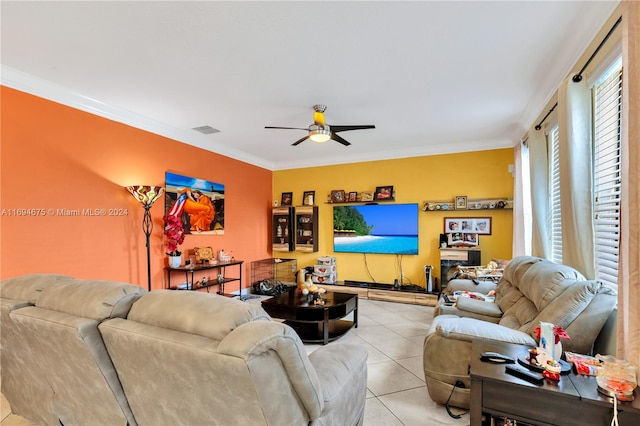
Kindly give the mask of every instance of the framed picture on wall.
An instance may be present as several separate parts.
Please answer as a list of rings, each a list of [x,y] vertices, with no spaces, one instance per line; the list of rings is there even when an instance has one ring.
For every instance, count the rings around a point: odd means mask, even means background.
[[[203,179],[190,176],[186,176],[167,171],[165,175],[165,215],[174,217],[181,221],[185,234],[196,233],[200,235],[224,235],[225,185]]]
[[[305,191],[303,194],[303,200],[302,204],[308,206],[312,206],[314,205],[315,191]]]
[[[293,197],[292,192],[283,192],[282,194],[281,201],[281,205],[284,206],[291,206]]]
[[[357,192],[349,192],[348,196],[348,200],[349,202],[353,202],[357,201]]]
[[[461,222],[459,218],[445,218],[445,223],[444,232],[447,233],[453,233],[460,232],[461,226]]]
[[[444,217],[444,233],[459,233],[468,234],[487,235],[491,235],[492,231],[491,221],[491,217],[458,217],[454,218],[450,217]]]
[[[481,235],[491,235],[492,231],[491,221],[491,217],[485,217],[481,218],[474,218],[474,232]]]

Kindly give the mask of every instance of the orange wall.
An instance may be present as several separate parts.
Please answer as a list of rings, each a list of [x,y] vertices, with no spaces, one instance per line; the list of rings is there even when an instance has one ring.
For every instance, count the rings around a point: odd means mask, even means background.
[[[181,250],[205,245],[231,252],[235,258],[244,260],[245,286],[249,284],[250,261],[270,257],[268,221],[272,195],[272,172],[261,168],[8,88],[1,87],[2,108],[1,125],[0,278],[36,272],[64,274],[80,278],[108,279],[147,285],[145,238],[141,228],[143,208],[123,187],[140,183],[164,186],[164,175],[166,170],[225,184],[225,236],[187,236]],[[162,243],[163,200],[158,200],[151,210],[154,226],[151,243],[152,288],[164,288],[166,259]],[[58,209],[120,209],[127,212],[122,216],[64,216],[57,214]],[[21,209],[44,209],[46,215],[17,215]],[[233,283],[227,290],[238,290]]]

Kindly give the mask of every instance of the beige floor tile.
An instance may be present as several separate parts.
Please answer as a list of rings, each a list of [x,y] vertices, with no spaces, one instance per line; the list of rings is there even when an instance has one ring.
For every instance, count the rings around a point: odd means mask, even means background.
[[[368,350],[368,355],[367,364],[382,362],[391,361],[393,360],[370,344],[366,342],[362,343]]]
[[[411,337],[415,336],[426,335],[429,329],[430,324],[425,324],[418,322],[412,321],[408,321],[404,319],[398,322],[386,325],[386,327],[392,330],[400,335],[404,337]]]
[[[381,325],[378,326],[364,327],[351,330],[364,340],[369,343],[382,341],[386,340],[395,339],[403,337],[386,327]]]
[[[422,334],[424,335],[420,335],[409,337],[407,337],[407,339],[421,346],[421,348],[424,344],[425,339],[427,335],[428,334]]]
[[[377,396],[398,392],[400,391],[424,386],[424,382],[394,361],[388,361],[372,364],[368,364],[368,382],[367,386],[369,390]]]
[[[410,311],[416,311],[424,308],[420,305],[416,305],[405,303],[400,303],[382,302],[387,304],[382,306],[385,310],[396,313]]]
[[[389,409],[382,404],[378,398],[371,398],[366,400],[364,420],[363,422],[365,426],[402,426],[403,424]]]
[[[382,311],[371,317],[373,320],[382,325],[386,325],[395,324],[400,322],[405,321],[404,317],[398,314],[392,312],[386,311]]]
[[[419,356],[423,354],[423,350],[422,346],[418,345],[407,339],[401,337],[401,338],[382,340],[378,342],[373,342],[370,344],[386,355],[395,360],[411,357]]]
[[[419,356],[401,359],[396,359],[396,362],[409,371],[417,377],[424,382],[424,377],[423,356],[421,355]]]
[[[398,315],[402,316],[404,319],[412,321],[420,322],[427,325],[430,325],[433,318],[433,312],[430,310],[425,310],[423,311],[406,311],[398,313]]]
[[[469,425],[469,415],[465,414],[459,419],[455,419],[449,416],[444,408],[437,405],[430,400],[426,386],[377,397],[404,426],[420,426],[451,425],[462,426]]]
[[[381,324],[371,317],[367,315],[363,315],[359,313],[358,318],[358,328],[365,327],[375,326],[379,326]]]

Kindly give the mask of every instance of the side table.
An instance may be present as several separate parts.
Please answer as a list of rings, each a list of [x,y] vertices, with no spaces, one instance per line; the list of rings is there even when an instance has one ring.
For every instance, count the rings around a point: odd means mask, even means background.
[[[239,289],[239,296],[242,300],[242,266],[245,261],[239,260],[240,261],[221,262],[214,264],[187,265],[176,268],[168,267],[164,269],[167,271],[167,289],[196,290],[200,288],[205,288],[209,293],[209,287],[218,285],[220,288],[218,293],[225,296],[225,284],[231,282],[238,281]],[[201,271],[210,270],[212,269],[216,269],[223,274],[223,278],[221,282],[214,279],[209,280],[208,284],[201,287],[195,287],[194,282],[194,272]],[[171,287],[171,274],[176,272],[183,272],[185,275],[186,286],[184,288],[178,287]],[[226,277],[226,268],[233,266],[237,266],[237,277]]]
[[[544,384],[539,386],[505,373],[505,364],[494,364],[480,361],[480,354],[489,351],[507,354],[515,359],[529,349],[525,346],[485,340],[473,340],[470,369],[471,377],[471,389],[470,426],[489,424],[488,417],[495,415],[536,425],[562,425],[573,426],[596,425],[609,426],[613,417],[613,400],[597,392],[595,377],[583,377],[572,372],[562,376],[559,382],[545,380]],[[640,397],[636,388],[636,398],[634,402],[618,402],[618,418],[620,426],[640,425]],[[483,413],[487,419],[483,424]]]

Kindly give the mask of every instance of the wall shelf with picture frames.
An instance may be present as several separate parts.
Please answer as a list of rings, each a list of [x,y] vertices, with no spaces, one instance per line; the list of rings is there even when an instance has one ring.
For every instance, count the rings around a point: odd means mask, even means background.
[[[426,212],[439,212],[462,211],[495,210],[513,210],[513,199],[509,197],[501,198],[488,198],[468,199],[464,196],[457,196],[454,200],[440,201],[424,201],[422,210]]]
[[[375,191],[363,191],[359,192],[355,191],[336,190],[332,190],[328,198],[327,204],[348,204],[367,203],[390,202],[395,201],[395,194],[394,187],[390,185],[385,186],[380,186],[376,187]]]

